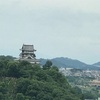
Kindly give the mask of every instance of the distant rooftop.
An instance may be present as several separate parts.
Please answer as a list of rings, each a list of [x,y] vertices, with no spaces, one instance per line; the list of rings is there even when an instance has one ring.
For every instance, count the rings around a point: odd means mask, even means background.
[[[29,45],[23,44],[22,49],[20,50],[31,51],[37,51],[35,50],[33,45]]]

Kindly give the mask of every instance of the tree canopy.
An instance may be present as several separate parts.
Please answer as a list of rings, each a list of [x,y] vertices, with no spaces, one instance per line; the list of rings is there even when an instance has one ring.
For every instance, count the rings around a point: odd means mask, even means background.
[[[3,59],[0,59],[0,100],[82,100],[82,94],[78,95],[78,93],[75,89],[71,87],[64,76],[60,73],[58,68],[56,66],[52,66],[52,62],[48,61],[46,63],[43,67],[40,67],[40,65],[34,64],[29,64],[31,63],[24,61],[20,61],[22,62],[12,60],[10,56],[9,60],[8,57],[4,57],[3,55]]]

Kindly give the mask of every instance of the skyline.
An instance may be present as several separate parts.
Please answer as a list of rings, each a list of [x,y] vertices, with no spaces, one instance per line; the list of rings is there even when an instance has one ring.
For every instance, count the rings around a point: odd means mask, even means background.
[[[4,0],[0,2],[0,52],[1,50],[0,55],[9,55],[13,56],[18,57],[20,53],[19,49],[21,48],[23,44],[33,44],[35,49],[37,50],[36,54],[38,59],[39,58],[49,58],[62,57],[66,57],[79,60],[88,64],[92,64],[97,62],[100,61],[100,55],[99,57],[100,51],[100,5],[99,7],[100,1],[98,0],[33,0]]]

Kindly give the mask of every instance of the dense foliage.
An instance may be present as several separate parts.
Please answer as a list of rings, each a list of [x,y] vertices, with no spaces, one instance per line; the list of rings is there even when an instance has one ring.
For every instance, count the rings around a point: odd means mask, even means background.
[[[39,67],[41,66],[36,64],[33,65],[25,61],[20,62],[18,61],[14,61],[12,57],[8,56],[7,57],[3,56],[1,56],[0,59],[0,100],[83,100],[83,97],[81,93],[78,93],[78,91],[74,91],[77,89],[72,88],[68,83],[65,77],[60,73],[59,72],[58,68],[54,66],[51,65],[53,64],[49,61],[47,61],[45,65],[43,67]]]

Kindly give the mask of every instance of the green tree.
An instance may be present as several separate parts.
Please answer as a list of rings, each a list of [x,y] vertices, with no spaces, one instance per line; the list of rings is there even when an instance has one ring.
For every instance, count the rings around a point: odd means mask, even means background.
[[[2,92],[0,92],[0,100],[5,100],[5,98]]]
[[[20,76],[20,69],[17,62],[9,62],[7,66],[8,66],[8,73],[7,73],[9,77],[14,77],[19,78]]]
[[[31,81],[30,80],[25,78],[24,80],[24,78],[20,78],[17,83],[16,90],[17,93],[21,93],[26,94],[28,87],[29,86],[31,85]]]
[[[16,100],[25,100],[25,98],[23,94],[21,93],[17,93],[16,98]]]
[[[43,65],[43,69],[50,69],[52,65],[52,62],[49,60],[48,59],[45,65]]]

